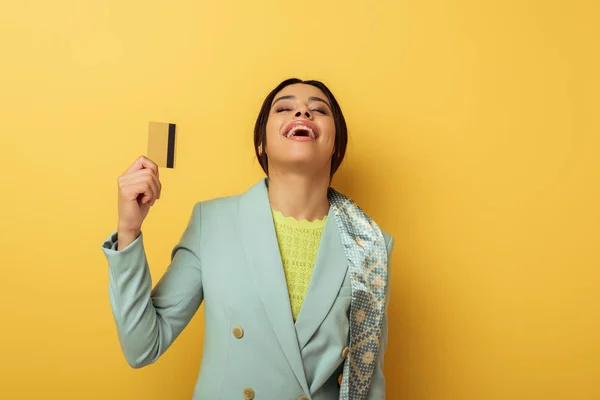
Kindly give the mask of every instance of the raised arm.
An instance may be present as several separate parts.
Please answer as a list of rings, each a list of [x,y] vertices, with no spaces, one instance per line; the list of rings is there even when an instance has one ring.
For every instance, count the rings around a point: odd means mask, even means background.
[[[152,187],[139,184],[139,176],[145,176],[148,181],[157,178],[157,172],[153,171],[156,177],[146,172],[138,174],[138,178],[130,177],[128,182],[138,187],[136,196],[120,185],[119,229],[111,234],[101,246],[108,262],[109,278],[109,299],[121,347],[127,361],[133,368],[139,368],[155,362],[169,347],[187,325],[197,310],[203,300],[202,277],[200,258],[198,253],[201,227],[200,203],[195,204],[187,226],[180,239],[171,252],[171,261],[166,271],[153,289],[140,223],[138,234],[133,225],[126,227],[121,223],[128,218],[121,214],[130,207],[135,208],[133,203],[122,205],[128,197],[133,198],[140,207],[152,205],[160,193],[160,187],[155,184],[159,191],[153,192]],[[135,210],[131,212],[145,218],[147,210]],[[141,165],[148,162],[148,159],[135,161]],[[150,167],[129,171],[130,174]],[[129,218],[136,223],[137,218]]]

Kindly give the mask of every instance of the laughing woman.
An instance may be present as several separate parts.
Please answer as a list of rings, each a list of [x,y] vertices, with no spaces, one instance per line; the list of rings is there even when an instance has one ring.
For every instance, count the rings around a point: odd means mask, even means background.
[[[132,367],[139,368],[157,361],[183,330],[203,301],[205,309],[205,340],[200,369],[193,395],[194,400],[235,399],[296,400],[385,399],[384,355],[387,344],[387,307],[389,300],[389,260],[393,245],[393,238],[386,233],[350,199],[330,187],[331,179],[343,160],[347,141],[347,128],[341,109],[331,91],[321,82],[290,79],[279,84],[266,98],[256,121],[254,139],[256,156],[266,176],[239,195],[200,201],[194,205],[188,225],[172,251],[170,265],[158,283],[153,287],[143,243],[142,222],[162,190],[157,165],[142,155],[118,179],[119,200],[118,227],[103,243],[102,249],[108,261],[110,302],[121,347],[127,361]]]

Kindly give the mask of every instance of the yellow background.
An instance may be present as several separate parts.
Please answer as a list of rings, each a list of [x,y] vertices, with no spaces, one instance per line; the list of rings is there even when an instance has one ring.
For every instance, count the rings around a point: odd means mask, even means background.
[[[600,399],[600,211],[598,7],[596,1],[342,1],[288,2],[265,0],[228,2],[206,1],[3,1],[0,17],[1,224],[0,295],[0,399],[189,399],[196,379],[203,340],[202,309],[159,363],[140,370],[130,369],[121,354],[108,302],[107,267],[99,245],[116,228],[117,178],[146,148],[148,121],[172,122],[178,125],[176,169],[161,171],[164,192],[143,227],[154,280],[165,271],[171,248],[180,237],[195,201],[241,192],[263,177],[252,152],[252,127],[263,98],[280,80],[292,76],[325,80],[340,100],[352,134],[347,159],[333,184],[353,197],[396,239],[390,311],[390,343],[386,361],[390,400],[469,400]]]

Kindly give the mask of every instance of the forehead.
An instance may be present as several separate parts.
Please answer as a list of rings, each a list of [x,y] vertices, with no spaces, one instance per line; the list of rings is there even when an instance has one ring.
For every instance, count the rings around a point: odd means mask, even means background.
[[[318,88],[314,86],[300,83],[296,84],[289,85],[284,88],[277,93],[274,99],[275,100],[280,97],[285,96],[294,96],[301,100],[306,100],[310,97],[318,97],[327,100],[326,94]]]

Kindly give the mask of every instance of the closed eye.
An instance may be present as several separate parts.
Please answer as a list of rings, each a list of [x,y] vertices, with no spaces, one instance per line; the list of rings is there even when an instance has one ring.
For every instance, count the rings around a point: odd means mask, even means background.
[[[291,111],[291,109],[289,108],[280,108],[276,109],[276,112],[279,113],[285,111]]]
[[[326,110],[319,108],[320,109],[316,109],[312,111],[318,112],[323,115],[326,115],[327,114]]]

